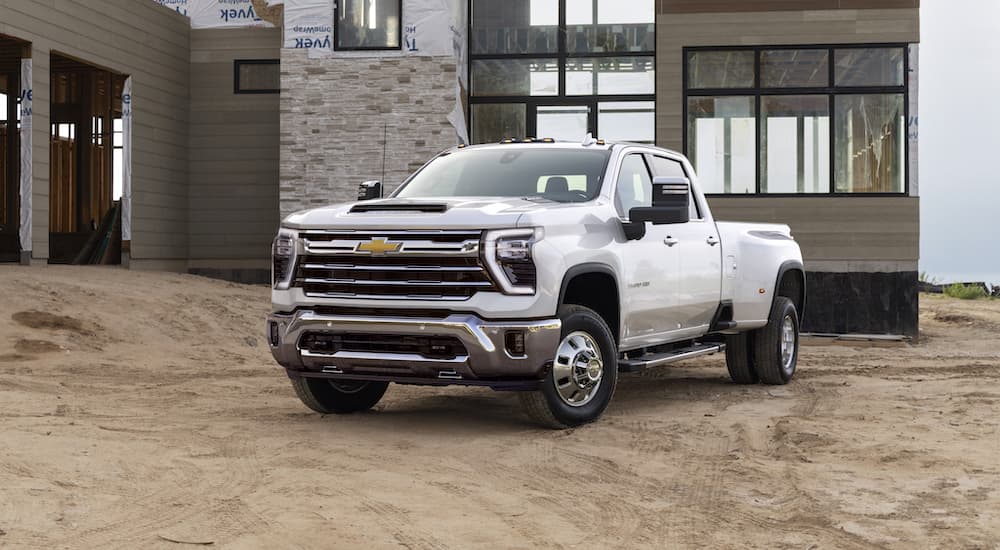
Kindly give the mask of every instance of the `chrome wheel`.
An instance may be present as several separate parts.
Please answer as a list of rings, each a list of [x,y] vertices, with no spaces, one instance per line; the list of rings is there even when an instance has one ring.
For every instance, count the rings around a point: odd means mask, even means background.
[[[794,365],[797,335],[796,334],[795,323],[791,315],[786,315],[783,320],[781,331],[781,351],[782,367],[785,372],[789,372],[793,369]]]
[[[354,380],[346,380],[340,381],[328,380],[329,384],[338,391],[345,394],[355,394],[363,390],[368,385],[368,381]]]
[[[565,404],[575,407],[580,407],[590,402],[596,394],[604,375],[604,362],[597,343],[591,335],[582,331],[575,331],[566,336],[559,344],[553,366],[553,381],[557,394]]]

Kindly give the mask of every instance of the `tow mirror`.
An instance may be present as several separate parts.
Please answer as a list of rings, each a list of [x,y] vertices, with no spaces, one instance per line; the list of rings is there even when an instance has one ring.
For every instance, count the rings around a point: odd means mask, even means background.
[[[629,212],[629,221],[634,222],[649,222],[655,225],[685,223],[689,221],[690,215],[690,180],[684,177],[654,177],[652,185],[652,204],[648,207],[634,207]]]
[[[358,191],[358,200],[362,201],[382,198],[383,194],[381,181],[374,180],[372,181],[366,181],[360,184]]]

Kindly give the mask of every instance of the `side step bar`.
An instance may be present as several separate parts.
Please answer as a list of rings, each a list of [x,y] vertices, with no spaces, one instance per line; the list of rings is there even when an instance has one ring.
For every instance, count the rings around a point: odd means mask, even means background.
[[[723,352],[726,347],[724,343],[712,343],[710,344],[698,344],[661,353],[648,353],[632,359],[623,359],[618,362],[620,372],[641,372],[647,368],[660,366],[705,355]]]

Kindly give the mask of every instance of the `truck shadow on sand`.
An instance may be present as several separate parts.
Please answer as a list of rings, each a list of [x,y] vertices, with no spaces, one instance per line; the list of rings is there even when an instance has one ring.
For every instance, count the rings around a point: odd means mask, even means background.
[[[533,423],[523,412],[516,392],[496,392],[483,388],[454,388],[428,395],[422,395],[420,389],[394,385],[390,387],[387,400],[368,412],[343,416],[326,415],[313,417],[340,426],[347,424],[368,430],[398,431],[402,429],[426,432],[481,435],[486,431],[493,433],[533,431],[549,432]],[[767,398],[772,386],[745,386],[733,384],[725,374],[714,369],[672,367],[640,374],[621,374],[615,395],[604,417],[610,420],[625,415],[662,415],[667,418],[686,412],[698,403],[724,407],[739,402]]]

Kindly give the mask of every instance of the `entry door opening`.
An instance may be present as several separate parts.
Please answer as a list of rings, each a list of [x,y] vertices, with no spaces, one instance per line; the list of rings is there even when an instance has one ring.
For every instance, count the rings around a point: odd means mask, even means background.
[[[27,43],[0,36],[0,262],[14,262],[20,259],[20,246],[18,234],[19,224],[20,138],[20,110],[21,80],[20,76],[21,60],[28,55]]]
[[[50,160],[50,263],[95,264],[117,264],[121,262],[120,143],[120,125],[124,76],[69,58],[53,54],[51,71]]]

